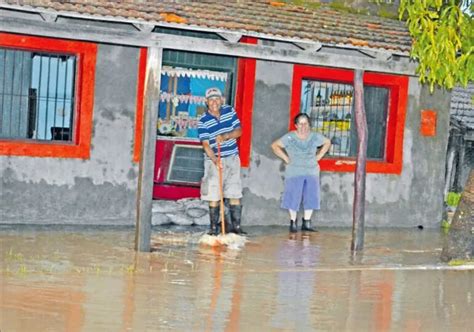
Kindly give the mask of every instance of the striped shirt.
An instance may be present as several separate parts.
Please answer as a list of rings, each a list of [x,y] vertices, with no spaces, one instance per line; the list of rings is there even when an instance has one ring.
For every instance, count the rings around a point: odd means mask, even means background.
[[[240,128],[240,122],[234,110],[231,106],[225,105],[220,108],[220,118],[218,119],[208,112],[202,115],[198,124],[198,132],[200,141],[209,141],[209,145],[210,145],[217,157],[217,149],[216,136],[230,132],[236,129]],[[221,157],[228,157],[239,153],[236,139],[232,138],[221,143]]]

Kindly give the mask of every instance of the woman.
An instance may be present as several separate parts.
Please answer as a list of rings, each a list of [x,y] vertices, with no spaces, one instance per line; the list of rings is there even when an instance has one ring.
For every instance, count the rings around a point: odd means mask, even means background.
[[[314,210],[320,210],[320,204],[319,166],[318,162],[327,152],[331,145],[330,140],[319,133],[311,131],[310,120],[309,116],[304,113],[300,113],[293,119],[297,130],[289,132],[280,138],[273,142],[271,146],[274,153],[285,162],[286,166],[285,177],[285,185],[281,207],[288,210],[290,215],[290,232],[294,233],[297,232],[297,212],[302,201],[304,208],[304,213],[301,230],[315,232],[316,230],[311,227],[311,217]]]

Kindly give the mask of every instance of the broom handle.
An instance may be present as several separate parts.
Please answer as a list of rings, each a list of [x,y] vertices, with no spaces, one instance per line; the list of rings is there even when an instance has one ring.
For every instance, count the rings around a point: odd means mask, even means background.
[[[220,143],[218,143],[218,168],[219,180],[220,200],[220,212],[221,226],[222,234],[225,235],[225,231],[224,208],[223,187],[223,172],[221,162],[221,152]]]

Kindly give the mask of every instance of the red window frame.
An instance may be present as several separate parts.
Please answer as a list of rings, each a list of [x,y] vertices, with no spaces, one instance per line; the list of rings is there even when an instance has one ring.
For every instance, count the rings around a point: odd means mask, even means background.
[[[369,72],[365,72],[363,79],[364,85],[368,85],[386,88],[389,90],[389,97],[386,138],[385,160],[367,160],[366,169],[368,173],[401,174],[403,159],[403,142],[407,100],[408,82],[408,77],[396,75]],[[289,129],[294,130],[293,118],[300,112],[302,79],[308,79],[328,81],[338,83],[353,84],[354,78],[354,72],[349,70],[301,65],[294,65],[290,110]],[[325,157],[320,162],[321,171],[350,172],[355,172],[356,161],[355,157]]]
[[[88,159],[90,154],[94,91],[95,83],[95,68],[97,52],[97,45],[92,43],[22,35],[0,33],[0,47],[29,51],[53,52],[57,53],[74,55],[77,57],[76,88],[76,102],[74,106],[74,117],[73,138],[72,142],[54,141],[48,142],[23,139],[0,139],[0,155],[13,156],[47,157]]]

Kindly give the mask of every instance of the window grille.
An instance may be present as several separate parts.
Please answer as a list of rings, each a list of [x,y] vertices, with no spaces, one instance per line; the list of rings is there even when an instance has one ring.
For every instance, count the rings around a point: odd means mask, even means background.
[[[352,157],[357,155],[357,135],[354,116],[354,102],[353,98],[354,90],[353,86],[349,84],[311,80],[302,80],[301,112],[306,113],[310,116],[312,129],[322,134],[331,140],[332,145],[328,153],[329,156],[340,157]],[[364,86],[364,103],[366,112],[368,128],[368,146],[367,157],[371,159],[383,159],[385,155],[385,138],[388,107],[388,90],[384,88]]]
[[[198,185],[200,183],[204,173],[204,154],[202,146],[198,145],[191,145],[175,144],[173,147],[167,179],[168,182],[192,184]]]
[[[74,117],[75,81],[76,65],[76,57],[71,55],[43,53],[0,48],[0,138],[9,139],[55,140],[72,141]]]

